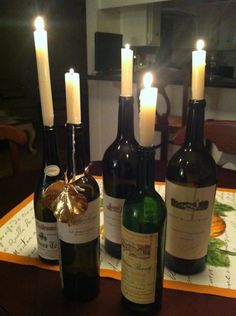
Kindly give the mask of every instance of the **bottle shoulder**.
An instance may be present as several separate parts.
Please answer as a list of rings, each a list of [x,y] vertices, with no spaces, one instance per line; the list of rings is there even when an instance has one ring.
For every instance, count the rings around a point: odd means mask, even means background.
[[[124,164],[125,162],[129,163],[131,161],[136,162],[138,158],[137,156],[138,150],[138,144],[134,143],[119,143],[115,142],[110,146],[108,148],[105,152],[103,156],[103,166],[107,164],[111,164],[115,166],[112,167],[118,166],[120,164]]]
[[[139,146],[136,140],[135,139],[129,140],[124,140],[116,139],[106,150],[104,154],[104,158],[111,157],[117,155],[117,154],[121,156],[126,154],[129,153],[136,153],[138,149]]]
[[[114,143],[108,148],[104,154],[102,162],[102,166],[103,174],[105,178],[109,175],[113,175],[114,176],[118,175],[120,176],[125,175],[131,177],[136,176],[137,167],[138,163],[138,144],[134,143],[130,144],[131,143],[124,143],[120,144],[118,143]]]
[[[43,168],[41,171],[37,185],[35,189],[35,195],[37,196],[41,194],[43,190],[44,190],[50,185],[55,182],[60,180],[64,180],[64,174],[62,170],[63,169],[57,168],[59,169],[54,169],[54,171],[51,170],[49,173],[46,169],[47,168]]]
[[[127,198],[125,203],[127,204],[138,203],[143,203],[146,201],[155,201],[155,203],[165,204],[162,198],[158,192],[153,188],[140,189],[136,188],[132,194]]]
[[[100,190],[98,184],[96,180],[92,175],[84,173],[80,178],[75,181],[75,184],[84,189],[84,195],[87,197],[88,201],[92,201],[100,197]]]
[[[201,185],[208,184],[216,184],[216,164],[214,160],[208,151],[204,147],[200,150],[196,151],[192,151],[187,149],[183,147],[178,150],[169,161],[167,168],[166,176],[168,180],[184,182],[193,183]]]
[[[153,192],[148,194],[140,191],[135,191],[125,202],[123,207],[122,220],[123,225],[128,229],[139,232],[148,233],[156,231],[156,232],[163,229],[163,225],[166,220],[166,208],[165,204],[163,200],[157,192]]]
[[[155,211],[162,210],[165,214],[166,212],[166,207],[164,201],[160,195],[154,190],[145,191],[141,190],[135,190],[126,200],[124,204],[124,210],[131,209],[137,210],[142,213],[146,211],[144,210],[148,208],[150,209],[154,209],[152,210]]]
[[[202,163],[206,164],[211,167],[215,168],[216,164],[213,158],[206,148],[202,148],[201,150],[193,151],[195,150],[190,150],[186,148],[180,148],[172,157],[169,162],[167,168],[171,168],[173,166],[189,165],[201,165]]]

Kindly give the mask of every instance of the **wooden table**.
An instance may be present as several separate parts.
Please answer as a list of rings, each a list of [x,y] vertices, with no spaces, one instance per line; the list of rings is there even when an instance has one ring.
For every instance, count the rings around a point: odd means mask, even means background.
[[[65,299],[61,290],[59,274],[56,272],[44,270],[34,267],[8,263],[9,262],[0,262],[0,315],[25,316],[77,315],[96,316],[101,315],[105,316],[130,315],[127,311],[125,311],[120,303],[120,282],[112,279],[105,278],[101,278],[101,287],[99,296],[91,302],[81,304],[72,302]],[[215,316],[225,315],[230,316],[236,316],[236,299],[210,295],[193,293],[168,289],[164,289],[162,310],[159,315],[168,316],[183,316],[187,315],[196,316],[200,315]],[[2,216],[27,196],[32,193],[37,182],[39,173],[38,171],[32,171],[19,176],[20,177],[0,179],[0,216]],[[156,171],[159,175],[158,180],[164,180],[163,176],[165,171],[165,165],[157,163]],[[90,170],[98,176],[101,170],[99,163],[93,163]],[[236,185],[236,178],[227,179]]]

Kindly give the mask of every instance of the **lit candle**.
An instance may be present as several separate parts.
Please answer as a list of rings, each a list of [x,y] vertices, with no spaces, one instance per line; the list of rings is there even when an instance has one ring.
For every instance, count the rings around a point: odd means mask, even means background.
[[[35,25],[36,29],[34,32],[34,37],[36,56],[38,76],[39,88],[41,105],[43,122],[43,126],[53,126],[54,122],[53,104],[52,97],[51,86],[49,66],[48,53],[47,37],[47,33],[44,29],[44,20],[40,17],[35,18]]]
[[[204,41],[202,40],[198,40],[197,43],[197,50],[192,52],[192,99],[195,100],[200,100],[204,99],[204,95],[205,77],[205,68],[206,52],[207,51],[203,50],[204,45]]]
[[[140,145],[146,147],[152,146],[154,142],[155,125],[156,107],[158,89],[150,86],[152,85],[153,77],[151,73],[146,73],[144,77],[144,88],[141,90],[140,95],[140,119],[139,123],[140,133]]]
[[[66,95],[67,115],[67,123],[74,124],[80,124],[81,122],[81,118],[80,97],[80,78],[78,73],[75,73],[73,69],[70,69],[65,75],[65,85]]]
[[[130,48],[129,44],[127,44],[124,46],[126,47],[121,49],[121,96],[132,96],[133,80],[133,52]]]

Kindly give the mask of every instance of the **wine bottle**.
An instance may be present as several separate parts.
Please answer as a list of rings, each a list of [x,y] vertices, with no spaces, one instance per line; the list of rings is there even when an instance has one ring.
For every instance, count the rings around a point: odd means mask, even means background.
[[[119,104],[118,127],[117,136],[113,143],[108,147],[104,154],[102,166],[103,172],[103,195],[104,217],[104,224],[105,246],[106,251],[111,255],[117,258],[121,258],[121,212],[125,200],[134,189],[136,184],[137,160],[137,154],[138,144],[135,139],[134,135],[133,114],[133,97],[127,97],[119,96]]]
[[[38,250],[39,257],[44,261],[48,263],[54,264],[58,264],[58,260],[59,256],[58,248],[57,227],[56,220],[53,214],[49,208],[42,202],[42,194],[46,189],[49,185],[63,177],[63,173],[60,167],[57,149],[56,135],[56,131],[54,127],[50,127],[44,126],[43,131],[43,159],[44,167],[42,171],[34,196],[34,207],[36,223],[36,230]]]
[[[173,156],[170,160],[167,168],[166,181],[166,202],[168,218],[167,221],[166,260],[166,266],[170,269],[181,274],[195,274],[205,269],[205,267],[212,213],[216,187],[216,167],[215,162],[206,148],[204,142],[204,122],[205,100],[190,100],[185,141],[183,145]]]
[[[60,266],[62,285],[65,296],[78,301],[86,301],[95,297],[99,291],[99,274],[100,228],[100,194],[98,185],[95,179],[84,171],[85,168],[84,159],[83,129],[82,124],[67,124],[68,170],[68,179],[73,179],[71,180],[84,191],[79,192],[84,195],[88,202],[88,208],[85,213],[79,216],[77,222],[70,224],[58,221],[58,232],[60,248]]]
[[[127,199],[123,207],[122,222],[122,261],[121,282],[122,300],[125,306],[134,312],[149,312],[160,309],[161,305],[162,295],[164,264],[165,241],[166,221],[166,209],[164,201],[159,194],[155,191],[154,180],[154,167],[155,151],[154,147],[141,147],[139,151],[138,177],[137,186],[134,193]]]

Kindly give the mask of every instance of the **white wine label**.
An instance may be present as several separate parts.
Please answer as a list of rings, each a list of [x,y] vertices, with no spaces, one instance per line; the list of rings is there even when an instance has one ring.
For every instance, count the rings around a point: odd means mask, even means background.
[[[52,223],[47,222],[43,222],[36,219],[36,230],[38,249],[38,253],[42,258],[50,260],[58,260],[59,257],[58,244],[57,227],[56,222],[50,222]]]
[[[121,290],[123,295],[132,302],[139,304],[147,304],[154,303],[156,292],[156,281],[157,259],[158,233],[144,234],[133,232],[122,226],[122,257],[121,280]]]
[[[103,192],[103,199],[104,221],[104,234],[107,239],[115,243],[121,244],[121,215],[125,199],[121,199],[112,197],[107,195]]]
[[[204,257],[207,253],[211,222],[214,202],[216,185],[200,188],[177,185],[169,181],[166,181],[166,198],[165,198],[167,210],[167,223],[166,246],[166,251],[170,254],[179,258],[192,260]]]
[[[60,172],[60,168],[56,165],[49,165],[45,167],[44,172],[47,176],[52,177],[57,176]]]
[[[57,226],[59,239],[65,242],[73,244],[79,244],[89,242],[95,239],[99,236],[100,214],[100,207],[99,209],[100,198],[88,203],[88,208],[84,214],[78,216],[78,218],[75,224],[71,225],[67,223],[63,223],[59,221],[57,222]]]

